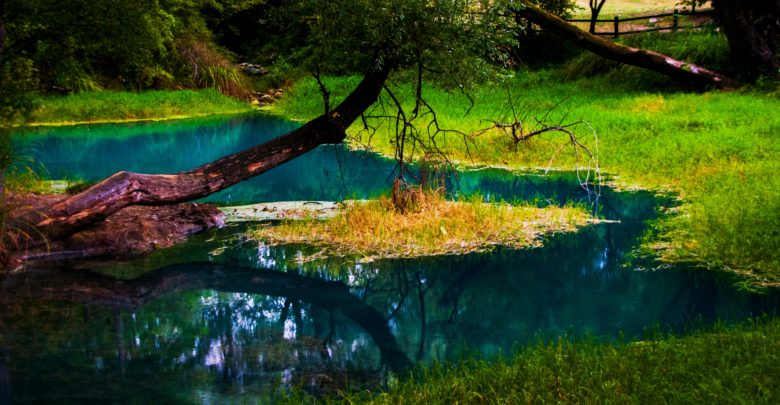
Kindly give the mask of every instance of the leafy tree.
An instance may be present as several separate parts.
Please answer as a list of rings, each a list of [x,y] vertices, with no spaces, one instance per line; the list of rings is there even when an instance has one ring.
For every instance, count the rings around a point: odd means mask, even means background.
[[[533,3],[538,6],[542,9],[550,13],[560,17],[567,18],[571,17],[573,12],[580,8],[574,0],[535,0]]]
[[[0,17],[5,22],[9,38],[7,59],[30,59],[44,89],[67,92],[99,89],[105,87],[120,88],[175,87],[209,87],[226,88],[225,81],[236,82],[235,71],[214,43],[212,35],[201,12],[202,8],[220,4],[232,4],[235,8],[246,2],[231,0],[150,0],[128,1],[98,0],[8,0],[3,4]]]
[[[33,110],[33,99],[30,94],[30,90],[38,85],[35,79],[35,70],[30,60],[23,58],[17,59],[9,58],[6,49],[7,38],[5,21],[0,13],[0,127],[22,120]],[[0,12],[4,11],[4,5],[0,5]]]
[[[150,0],[127,2],[116,2],[104,0],[65,0],[61,1],[45,0],[11,0],[6,2],[2,17],[7,23],[7,30],[12,41],[9,45],[9,58],[27,58],[32,60],[44,83],[51,88],[76,91],[97,89],[101,87],[100,81],[95,78],[101,76],[125,83],[138,77],[146,66],[154,66],[156,61],[167,52],[166,46],[170,41],[174,22],[160,8],[158,2]]]
[[[500,2],[485,0],[476,1],[450,0],[432,2],[427,0],[332,1],[308,0],[287,3],[278,9],[278,24],[299,25],[291,32],[298,44],[279,50],[293,64],[311,72],[324,71],[354,71],[363,72],[368,68],[379,66],[396,70],[411,68],[422,70],[427,77],[450,87],[467,86],[485,77],[490,69],[486,62],[500,65],[507,60],[501,48],[514,43],[514,28],[501,18],[499,12],[505,5]]]

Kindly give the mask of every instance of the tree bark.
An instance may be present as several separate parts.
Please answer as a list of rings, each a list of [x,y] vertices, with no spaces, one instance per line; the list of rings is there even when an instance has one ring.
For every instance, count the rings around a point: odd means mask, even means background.
[[[661,73],[684,82],[703,87],[712,87],[726,89],[738,87],[738,82],[711,70],[652,51],[634,48],[615,43],[584,31],[554,15],[546,12],[540,8],[524,0],[520,2],[524,5],[519,12],[523,13],[531,20],[543,28],[556,32],[566,39],[575,43],[584,48],[601,56],[618,62],[651,70]]]
[[[589,0],[589,7],[591,11],[591,20],[589,26],[589,33],[594,34],[599,14],[606,0]]]
[[[713,0],[712,4],[718,19],[728,40],[731,58],[734,63],[747,78],[753,79],[762,74],[766,74],[776,77],[780,76],[780,20],[780,0]]]
[[[322,145],[342,142],[346,136],[345,131],[364,111],[376,101],[390,72],[389,67],[366,74],[360,83],[345,100],[328,115],[322,115],[291,132],[265,143],[225,157],[191,170],[175,174],[144,174],[123,171],[115,174],[82,192],[41,210],[32,210],[21,215],[22,223],[34,227],[26,248],[42,245],[46,240],[56,240],[87,227],[130,205],[163,205],[189,201],[209,195],[242,181],[261,174]]]

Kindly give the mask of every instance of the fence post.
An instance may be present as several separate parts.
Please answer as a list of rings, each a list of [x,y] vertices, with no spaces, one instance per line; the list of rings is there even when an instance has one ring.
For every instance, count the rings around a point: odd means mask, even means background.
[[[696,1],[694,0],[692,3],[692,14],[695,14],[696,12]]]
[[[614,37],[616,40],[619,36],[619,18],[620,17],[616,16],[614,18]]]
[[[678,28],[678,20],[679,18],[678,13],[678,9],[674,9],[673,18],[672,32],[676,32]]]

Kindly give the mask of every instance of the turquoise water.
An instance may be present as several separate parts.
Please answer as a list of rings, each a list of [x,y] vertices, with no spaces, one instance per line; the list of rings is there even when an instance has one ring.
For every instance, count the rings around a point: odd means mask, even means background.
[[[171,173],[188,170],[226,155],[269,140],[294,128],[296,124],[276,118],[244,116],[224,119],[194,120],[158,123],[82,126],[34,130],[20,139],[21,148],[45,168],[48,178],[78,181],[98,181],[120,170],[148,173]],[[347,153],[341,147],[325,146],[310,153],[303,159],[298,159],[281,166],[263,175],[211,196],[204,200],[226,204],[241,204],[254,202],[305,199],[334,200],[350,196],[357,198],[365,198],[383,191],[389,162],[381,162],[366,153]]]
[[[628,261],[647,224],[669,200],[643,192],[615,192],[605,188],[599,198],[581,188],[573,175],[517,175],[493,169],[461,173],[450,181],[450,191],[468,194],[478,190],[486,197],[506,200],[533,199],[541,205],[571,201],[587,204],[601,215],[621,222],[588,227],[579,233],[552,237],[543,248],[519,251],[500,249],[492,253],[359,263],[334,257],[301,263],[298,259],[315,252],[306,246],[269,247],[242,238],[243,227],[232,226],[198,235],[182,245],[130,262],[72,262],[37,268],[3,279],[0,328],[0,402],[165,402],[202,403],[271,400],[295,385],[318,395],[346,387],[377,387],[416,362],[449,361],[476,355],[492,358],[541,337],[594,335],[602,339],[637,339],[661,329],[680,331],[719,319],[734,323],[748,316],[775,312],[780,306],[780,296],[774,292],[753,294],[735,289],[734,280],[723,274],[677,268],[640,272],[641,261]],[[265,117],[240,117],[209,121],[79,127],[49,130],[23,138],[28,152],[46,165],[52,178],[97,180],[120,169],[148,172],[168,172],[184,170],[287,131],[293,124]],[[221,204],[282,200],[360,198],[386,191],[394,163],[372,155],[327,145],[292,162],[209,198]]]

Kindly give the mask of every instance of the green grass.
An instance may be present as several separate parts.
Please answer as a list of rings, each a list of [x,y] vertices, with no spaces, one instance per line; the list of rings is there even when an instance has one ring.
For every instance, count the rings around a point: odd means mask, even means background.
[[[141,120],[153,120],[222,114],[229,114],[250,111],[251,107],[247,104],[223,95],[212,89],[200,90],[127,92],[106,91],[84,92],[66,96],[56,96],[42,97],[39,101],[39,105],[32,115],[31,125],[63,125],[79,123],[114,122]]]
[[[780,319],[772,318],[752,321],[734,327],[720,325],[680,337],[669,334],[647,340],[628,343],[605,343],[594,340],[575,340],[541,341],[530,345],[505,359],[495,361],[467,360],[451,365],[435,365],[416,372],[412,377],[393,382],[385,392],[348,392],[342,401],[348,403],[405,404],[495,403],[645,403],[777,403],[780,397]],[[299,392],[289,402],[311,399]]]
[[[508,109],[507,94],[511,94],[516,107],[524,106],[527,111],[526,122],[561,103],[550,115],[552,121],[586,120],[598,136],[598,158],[601,168],[614,176],[613,180],[622,187],[635,186],[657,190],[669,190],[679,193],[684,203],[677,213],[664,216],[645,240],[644,249],[658,254],[663,261],[688,262],[707,267],[732,270],[743,274],[751,284],[780,285],[780,192],[780,141],[780,99],[775,95],[751,91],[688,93],[666,87],[665,91],[637,90],[611,76],[601,76],[573,81],[561,81],[561,70],[519,74],[501,84],[485,85],[472,93],[476,105],[467,116],[469,101],[461,95],[430,87],[425,89],[424,97],[435,109],[442,127],[473,133],[489,125],[487,121],[505,115]],[[461,136],[439,134],[436,140],[451,158],[466,164],[486,164],[520,168],[548,167],[551,157],[566,138],[560,134],[552,134],[520,143],[515,151],[507,136],[494,129],[466,142]],[[319,92],[311,79],[297,83],[273,109],[280,114],[302,120],[309,119],[321,111]],[[379,153],[393,155],[393,129],[385,124],[371,137],[357,124],[349,130],[352,147],[364,147],[367,143]],[[359,77],[341,77],[325,80],[335,95],[343,96],[357,84]],[[557,169],[573,169],[577,164],[569,147],[555,158],[551,166]],[[411,111],[413,89],[402,82],[394,90]],[[587,126],[580,125],[576,132],[583,143],[596,151],[596,141]],[[427,120],[417,122],[419,128],[426,128]]]

